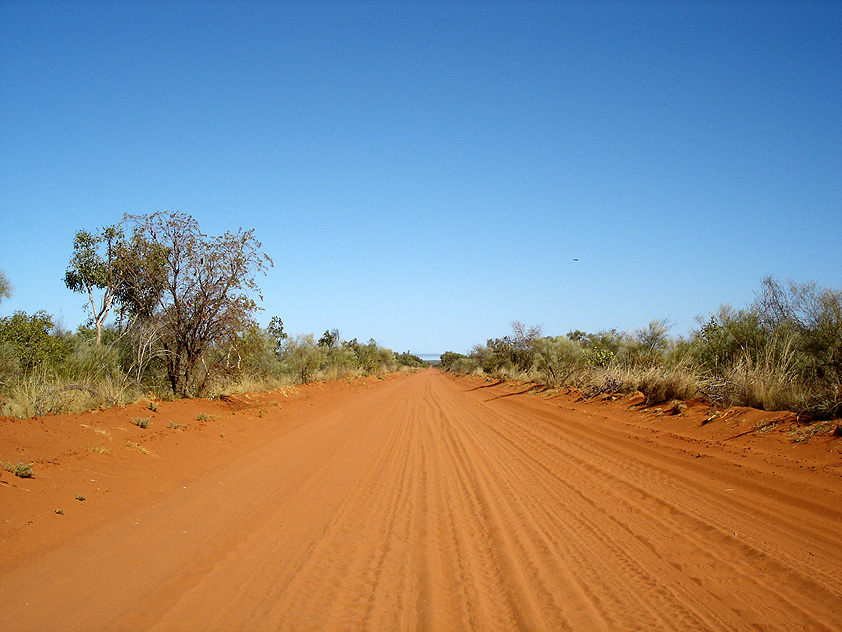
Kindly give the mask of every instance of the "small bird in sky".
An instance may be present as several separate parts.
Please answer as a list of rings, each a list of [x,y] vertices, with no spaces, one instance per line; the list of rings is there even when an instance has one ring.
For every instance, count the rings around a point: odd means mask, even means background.
[[[579,260],[578,258],[574,258],[573,260],[574,262],[578,262]]]

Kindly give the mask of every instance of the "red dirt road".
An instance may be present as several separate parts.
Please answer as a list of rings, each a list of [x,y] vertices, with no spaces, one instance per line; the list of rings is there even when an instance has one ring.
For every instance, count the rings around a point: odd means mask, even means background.
[[[454,377],[431,370],[413,375],[298,388],[294,393],[242,397],[228,402],[163,402],[146,431],[127,423],[144,407],[24,421],[0,420],[0,460],[14,461],[25,447],[34,460],[35,479],[0,476],[0,616],[4,629],[20,631],[237,630],[341,631],[592,630],[842,630],[842,440],[821,438],[794,445],[783,432],[751,433],[756,414],[737,410],[701,426],[707,408],[700,405],[675,418],[628,410],[630,401],[575,403],[571,397],[523,393],[525,387]],[[99,440],[113,447],[111,454],[95,453],[84,447]],[[203,409],[214,416],[200,423],[194,417]],[[140,444],[153,454],[125,449]],[[172,430],[167,420],[186,425]]]

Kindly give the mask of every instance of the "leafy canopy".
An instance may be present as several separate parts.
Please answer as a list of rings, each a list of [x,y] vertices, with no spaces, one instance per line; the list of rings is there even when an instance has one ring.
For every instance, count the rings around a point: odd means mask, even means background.
[[[255,297],[262,298],[254,277],[272,265],[271,259],[261,251],[253,230],[229,232],[217,237],[209,237],[200,231],[198,223],[192,216],[177,212],[168,212],[149,215],[128,215],[125,220],[133,223],[138,265],[134,279],[126,285],[125,303],[134,314],[161,323],[160,339],[164,349],[168,376],[174,392],[185,396],[190,390],[196,365],[211,346],[229,344],[253,324],[252,314],[257,308]]]

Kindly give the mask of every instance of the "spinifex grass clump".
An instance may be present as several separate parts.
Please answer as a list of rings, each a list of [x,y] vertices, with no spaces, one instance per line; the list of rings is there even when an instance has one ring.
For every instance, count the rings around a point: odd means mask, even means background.
[[[2,463],[2,468],[20,478],[30,478],[34,477],[34,473],[31,468],[34,463],[24,464],[19,462],[14,466],[10,462]]]
[[[132,423],[137,426],[144,429],[148,427],[151,421],[151,418],[147,417],[148,418],[136,417],[132,419]]]

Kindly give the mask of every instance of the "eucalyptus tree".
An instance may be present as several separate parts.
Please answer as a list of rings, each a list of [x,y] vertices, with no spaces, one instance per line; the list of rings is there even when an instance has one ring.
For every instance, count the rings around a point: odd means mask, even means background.
[[[125,238],[122,228],[118,225],[112,225],[97,231],[80,230],[76,232],[73,244],[73,251],[64,278],[65,284],[72,292],[87,293],[91,318],[96,327],[96,347],[100,346],[103,326],[112,309],[120,285],[124,262],[121,254],[125,247]]]

